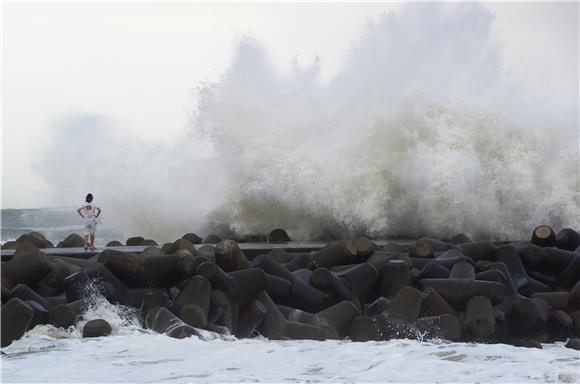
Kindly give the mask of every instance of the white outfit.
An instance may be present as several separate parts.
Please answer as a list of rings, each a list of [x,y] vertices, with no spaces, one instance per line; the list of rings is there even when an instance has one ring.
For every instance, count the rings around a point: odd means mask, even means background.
[[[97,219],[96,215],[98,207],[96,205],[94,201],[90,203],[85,202],[80,206],[81,213],[85,221],[84,226],[84,235],[94,235],[96,230],[97,224]]]

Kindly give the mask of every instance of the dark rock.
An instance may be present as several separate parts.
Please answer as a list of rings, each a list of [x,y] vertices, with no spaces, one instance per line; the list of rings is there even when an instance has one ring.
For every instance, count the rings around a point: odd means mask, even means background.
[[[383,312],[387,309],[390,304],[390,301],[384,297],[381,296],[372,303],[366,308],[365,314],[368,316],[372,316],[377,315]]]
[[[284,268],[291,272],[301,269],[308,268],[312,265],[312,253],[301,253],[297,254],[291,254],[292,259],[283,264]]]
[[[183,320],[184,323],[193,327],[201,329],[207,327],[207,317],[202,309],[198,305],[194,304],[186,304],[181,306],[179,312],[179,318]]]
[[[454,341],[459,340],[462,335],[462,328],[460,323],[456,316],[445,314],[440,316],[424,317],[419,319],[414,323],[418,330],[422,335],[422,337],[428,339],[437,338]]]
[[[533,230],[532,235],[531,243],[538,246],[543,247],[551,247],[556,245],[556,235],[554,231],[550,226],[544,225],[540,225]]]
[[[161,248],[162,251],[166,254],[175,254],[175,253],[177,250],[177,248],[174,243],[165,243]]]
[[[1,274],[2,276],[2,284],[8,288],[10,288],[21,283],[30,286],[35,286],[44,276],[50,272],[50,266],[47,261],[43,252],[42,252],[37,248],[20,251],[18,249],[10,261],[2,262]]]
[[[450,270],[444,266],[437,262],[428,262],[422,269],[420,275],[419,274],[420,279],[431,278],[440,278],[444,279],[448,278],[450,274]]]
[[[572,338],[566,343],[565,347],[577,350],[580,350],[580,338]]]
[[[143,246],[156,246],[158,245],[157,242],[151,239],[145,239],[138,245]]]
[[[488,297],[480,296],[474,296],[469,301],[466,309],[464,322],[466,331],[476,338],[485,338],[490,336],[495,330],[495,316],[491,302]]]
[[[141,253],[142,255],[147,256],[162,256],[166,254],[163,251],[163,250],[156,246],[148,246],[148,247],[144,249]]]
[[[126,240],[126,246],[137,246],[141,244],[141,242],[145,240],[142,236],[134,236],[136,237],[131,237]]]
[[[29,325],[33,318],[33,309],[23,301],[17,298],[13,298],[1,307],[1,346],[5,347],[11,344],[15,340],[20,339],[25,333]]]
[[[569,304],[569,300],[570,296],[569,292],[538,292],[540,293],[535,293],[530,297],[534,298],[538,298],[543,300],[547,303],[555,310],[567,310]]]
[[[76,234],[72,234],[68,236],[56,246],[59,248],[80,248],[84,247],[84,240],[80,235]]]
[[[403,287],[391,301],[391,303],[384,313],[388,314],[390,318],[404,321],[405,322],[410,323],[414,321],[418,318],[421,308],[423,298],[421,292],[411,287]]]
[[[494,305],[500,303],[503,299],[505,294],[503,285],[495,282],[483,281],[477,281],[446,279],[424,279],[419,282],[423,289],[432,288],[451,305],[458,310],[463,310],[466,306],[471,297],[478,296],[484,296],[489,298]]]
[[[51,248],[55,246],[49,241],[41,234],[37,232],[32,232],[30,233],[21,235],[16,241],[17,247],[27,244],[32,245],[38,248]]]
[[[18,245],[16,242],[17,241],[9,241],[3,244],[2,244],[0,248],[3,249],[8,250],[12,250],[16,249]]]
[[[80,271],[67,276],[64,281],[65,292],[68,302],[72,302],[78,300],[88,297],[91,293],[91,280],[88,276],[85,271]]]
[[[83,336],[84,338],[105,336],[109,335],[112,331],[111,325],[105,320],[101,319],[97,319],[95,320],[91,320],[87,322],[83,328]]]
[[[199,336],[199,333],[192,327],[184,323],[183,321],[173,314],[167,309],[163,307],[156,307],[149,311],[145,319],[145,324],[147,328],[174,338],[181,339],[193,336]]]
[[[46,324],[48,320],[48,311],[46,307],[39,303],[33,300],[26,300],[26,303],[32,308],[33,312],[33,317],[27,329],[33,329],[37,325]]]
[[[143,325],[145,323],[145,319],[150,310],[157,307],[163,307],[169,309],[170,305],[169,297],[166,292],[162,292],[157,290],[148,290],[144,293],[141,308],[141,321]]]
[[[268,240],[266,240],[270,243],[284,243],[293,241],[291,239],[284,229],[279,228],[271,231],[268,236]]]
[[[201,244],[201,243],[203,239],[194,233],[187,233],[181,238],[183,238],[190,241],[193,244]]]
[[[210,281],[206,278],[197,274],[196,276],[191,277],[186,285],[174,301],[172,305],[172,311],[177,314],[181,312],[181,308],[185,305],[190,304],[196,304],[202,311],[206,320],[209,315],[211,293],[212,289]],[[205,324],[200,327],[204,328]],[[186,322],[185,318],[181,318]]]
[[[569,309],[573,311],[574,310],[580,309],[580,281],[578,281],[571,290],[570,293],[568,304]]]
[[[324,248],[312,254],[312,264],[311,269],[315,269],[320,267],[329,268],[339,265],[346,265],[351,264],[356,261],[357,255],[357,251],[352,242],[350,241],[341,241],[339,242],[331,243]]]
[[[196,250],[194,244],[190,241],[184,238],[183,238],[176,240],[174,243],[176,251],[176,252],[180,250],[186,250],[191,256],[195,256],[196,254]]]
[[[478,242],[465,243],[457,245],[458,249],[467,257],[471,259],[475,262],[482,260],[493,260],[495,253],[495,248],[494,244],[490,241],[476,241]]]
[[[556,239],[556,246],[561,249],[566,250],[573,251],[580,246],[580,233],[570,228],[565,228],[558,232]]]
[[[48,322],[56,327],[68,328],[75,325],[82,312],[84,304],[81,299],[67,304],[64,304],[53,306],[48,310]]]
[[[460,233],[455,235],[450,239],[453,244],[458,244],[469,243],[473,242],[473,241],[470,236],[464,233]]]
[[[403,260],[390,260],[384,265],[380,292],[381,296],[388,298],[394,297],[402,288],[411,284],[411,279],[409,267]]]
[[[14,298],[18,298],[24,301],[32,300],[42,305],[43,307],[48,308],[50,307],[50,303],[43,298],[30,288],[24,284],[19,284],[13,288],[10,292],[10,297]]]
[[[215,248],[215,259],[217,264],[226,272],[230,272],[244,269],[249,267],[249,261],[241,250],[236,242],[232,240],[222,240]]]
[[[241,309],[240,313],[239,324],[237,329],[236,336],[240,338],[245,338],[250,337],[259,325],[267,313],[267,309],[261,301],[256,299],[254,299]]]
[[[456,317],[456,312],[451,305],[432,288],[428,288],[423,291],[423,296],[420,313],[421,315],[426,317],[443,315],[447,314]]]
[[[203,239],[202,244],[218,244],[220,241],[221,243],[221,238],[218,236],[214,234],[210,234]]]

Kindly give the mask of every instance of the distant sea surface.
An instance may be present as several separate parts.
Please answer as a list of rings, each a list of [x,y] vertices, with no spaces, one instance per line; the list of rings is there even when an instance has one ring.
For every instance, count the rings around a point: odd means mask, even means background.
[[[74,207],[62,207],[58,208],[22,209],[0,209],[1,215],[0,230],[2,243],[16,239],[22,235],[33,231],[41,232],[45,237],[56,245],[69,235],[75,233],[81,235],[83,234],[83,221],[75,211]],[[121,232],[115,229],[99,218],[95,242],[97,246],[102,246],[112,240],[124,241],[124,237]]]

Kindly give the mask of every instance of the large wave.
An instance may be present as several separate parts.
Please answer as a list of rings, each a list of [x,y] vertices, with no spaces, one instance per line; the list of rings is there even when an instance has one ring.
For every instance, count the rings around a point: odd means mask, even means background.
[[[225,236],[265,233],[276,227],[286,228],[294,239],[330,238],[363,234],[375,237],[447,236],[464,231],[476,237],[514,238],[527,237],[533,227],[543,222],[558,228],[568,226],[579,227],[579,161],[577,108],[568,109],[548,103],[538,95],[524,95],[502,67],[501,49],[492,38],[493,14],[478,4],[415,4],[382,16],[353,47],[341,71],[329,81],[320,81],[318,61],[307,67],[295,66],[291,73],[280,73],[269,60],[267,50],[254,38],[242,38],[231,66],[218,82],[202,84],[198,90],[198,102],[191,115],[189,131],[172,144],[154,144],[142,139],[113,139],[113,128],[105,119],[93,116],[68,119],[58,127],[74,136],[80,127],[92,127],[86,135],[96,144],[95,150],[75,154],[93,164],[90,176],[70,156],[55,148],[48,152],[43,170],[57,187],[60,196],[84,196],[80,188],[93,188],[113,222],[129,234],[139,233],[158,239],[170,239],[189,231],[219,231]],[[74,174],[79,185],[63,192],[63,182]]]

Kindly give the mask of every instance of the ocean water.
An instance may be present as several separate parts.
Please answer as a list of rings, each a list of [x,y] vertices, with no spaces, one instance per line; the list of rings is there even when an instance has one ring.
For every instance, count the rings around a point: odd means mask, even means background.
[[[580,352],[566,348],[561,343],[544,345],[542,349],[529,349],[500,344],[493,345],[436,341],[393,340],[382,342],[316,341],[272,341],[261,338],[238,340],[232,337],[223,337],[207,332],[202,340],[196,337],[179,340],[140,329],[134,313],[101,301],[86,313],[83,320],[69,330],[57,329],[51,326],[38,326],[27,333],[25,337],[2,349],[2,382],[83,383],[87,382],[110,383],[138,382],[143,383],[172,382],[180,383],[195,382],[211,383],[224,382],[489,382],[498,383],[580,383]],[[107,337],[85,339],[81,337],[83,323],[94,318],[104,318],[112,324],[113,334]]]
[[[15,240],[22,235],[35,231],[41,233],[56,246],[58,242],[63,240],[69,235],[73,233],[83,235],[84,228],[83,221],[76,212],[76,207],[62,207],[58,208],[20,209],[0,209],[0,233],[1,237],[0,242],[4,243],[8,241]],[[107,219],[100,218],[98,222],[96,237],[95,242],[97,246],[103,246],[108,242],[112,240],[118,240],[123,242],[126,238],[119,230],[106,221]]]

